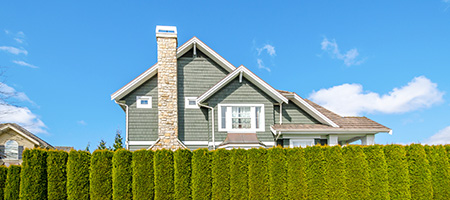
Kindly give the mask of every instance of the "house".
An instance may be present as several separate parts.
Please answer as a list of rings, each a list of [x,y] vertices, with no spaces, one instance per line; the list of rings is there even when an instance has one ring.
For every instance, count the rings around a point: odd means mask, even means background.
[[[22,162],[22,156],[23,150],[27,148],[31,149],[36,147],[45,148],[54,148],[46,142],[17,124],[13,123],[4,123],[0,125],[0,159],[2,165],[21,164]]]
[[[176,27],[168,26],[157,26],[156,30],[158,62],[130,82],[112,94],[111,98],[124,110],[126,123],[126,148],[131,150],[168,148],[169,149],[187,148],[191,149],[204,148],[234,148],[269,147],[280,145],[286,147],[305,146],[317,144],[342,145],[358,140],[367,145],[374,144],[374,136],[379,133],[390,133],[391,129],[365,117],[342,117],[294,93],[275,89],[244,66],[235,67],[199,39],[194,37],[178,47]]]

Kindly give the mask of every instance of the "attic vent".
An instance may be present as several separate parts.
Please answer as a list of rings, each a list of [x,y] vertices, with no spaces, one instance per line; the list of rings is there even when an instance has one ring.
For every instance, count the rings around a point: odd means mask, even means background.
[[[156,26],[156,35],[160,37],[176,37],[177,35],[177,28],[174,26]]]

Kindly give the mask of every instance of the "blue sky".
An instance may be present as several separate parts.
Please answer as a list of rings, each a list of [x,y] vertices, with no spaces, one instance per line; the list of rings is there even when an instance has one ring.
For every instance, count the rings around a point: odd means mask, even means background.
[[[14,106],[0,105],[0,110],[15,111],[0,115],[0,121],[16,122],[26,127],[52,145],[68,145],[83,150],[89,142],[92,150],[102,138],[111,146],[117,128],[125,130],[125,114],[110,98],[111,94],[151,66],[156,62],[155,25],[177,25],[179,46],[195,35],[235,66],[243,64],[275,88],[297,92],[300,96],[311,99],[340,114],[366,116],[393,129],[393,135],[380,134],[375,138],[378,143],[409,143],[413,142],[434,143],[450,142],[450,101],[448,93],[450,89],[450,4],[449,0],[415,1],[356,1],[296,1],[280,3],[261,1],[257,3],[244,2],[158,1],[0,1],[0,65],[3,69],[2,90],[4,94],[16,94],[15,98],[8,99]]]

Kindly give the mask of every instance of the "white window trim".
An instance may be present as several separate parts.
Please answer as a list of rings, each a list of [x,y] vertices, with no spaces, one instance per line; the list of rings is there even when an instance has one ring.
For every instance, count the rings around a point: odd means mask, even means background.
[[[218,104],[218,130],[230,133],[241,133],[260,132],[264,132],[265,130],[265,109],[264,104]],[[233,106],[239,107],[251,107],[251,127],[255,127],[256,126],[254,118],[255,118],[254,113],[255,107],[261,107],[260,124],[260,128],[256,129],[257,128],[245,129],[232,129],[231,126],[231,120],[226,120],[226,128],[222,128],[222,107],[235,107]],[[230,109],[227,113],[226,119],[231,119],[231,108],[228,109]]]
[[[196,102],[197,98],[198,97],[185,97],[185,108],[195,108],[193,109],[198,108],[200,107],[197,105],[197,103],[194,104],[196,105],[191,105],[190,106],[189,101],[194,101]]]
[[[314,146],[315,144],[315,139],[317,138],[306,138],[304,139],[290,139],[289,142],[289,144],[290,142],[289,147],[292,148],[294,147],[293,143],[296,142],[311,142],[311,145],[309,146]],[[302,148],[304,148],[303,146]]]
[[[139,108],[152,108],[152,97],[150,96],[136,96],[136,107]],[[148,104],[147,105],[143,104],[141,104],[141,100],[148,100]]]

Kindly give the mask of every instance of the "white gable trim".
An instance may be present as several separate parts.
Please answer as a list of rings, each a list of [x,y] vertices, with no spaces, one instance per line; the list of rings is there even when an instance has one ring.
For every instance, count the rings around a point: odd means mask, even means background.
[[[228,75],[207,91],[203,94],[197,99],[197,104],[201,103],[210,97],[237,77],[240,73],[251,82],[265,92],[274,99],[280,102],[288,103],[288,99],[282,95],[272,87],[245,67],[242,64],[241,66]]]
[[[237,68],[221,56],[200,40],[196,37],[193,37],[185,43],[179,47],[178,46],[177,53],[177,58],[181,57],[183,55],[187,52],[196,45],[196,47],[204,53],[218,64],[229,72],[231,72]]]
[[[117,101],[119,100],[135,89],[143,83],[148,80],[152,77],[157,73],[157,69],[158,67],[157,63],[151,67],[137,77],[127,84],[111,95],[111,100],[115,100]]]
[[[8,128],[13,130],[23,137],[24,137],[29,140],[35,144],[39,146],[40,144],[40,143],[26,134],[16,128],[15,127],[8,124],[8,125],[5,126],[0,129],[0,131],[3,131]]]

